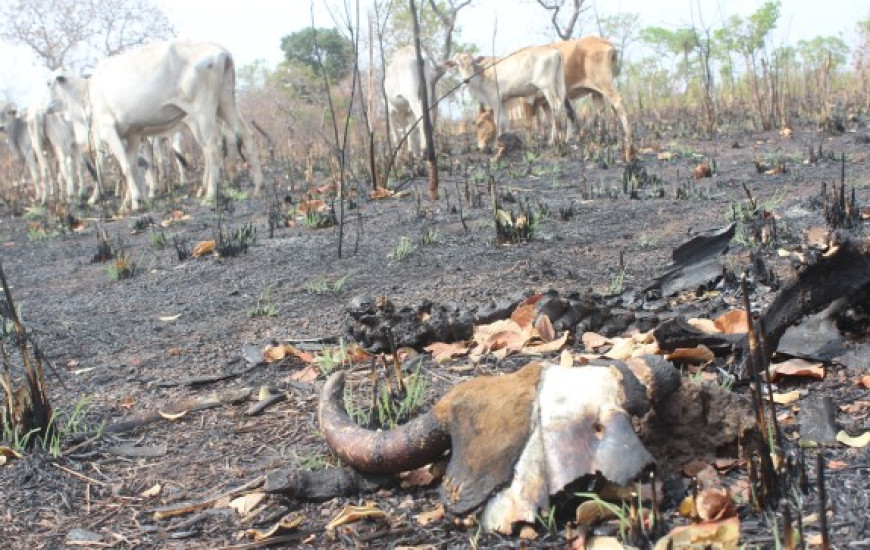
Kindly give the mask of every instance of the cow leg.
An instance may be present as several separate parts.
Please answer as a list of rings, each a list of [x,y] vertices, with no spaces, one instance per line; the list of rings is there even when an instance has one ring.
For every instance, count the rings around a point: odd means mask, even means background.
[[[216,115],[227,124],[233,131],[237,146],[247,162],[254,185],[254,194],[260,194],[263,184],[263,173],[259,158],[254,148],[252,135],[246,122],[240,117],[235,104],[235,92],[231,88],[228,93],[226,86],[223,91]]]
[[[127,185],[127,195],[122,204],[129,203],[130,209],[134,211],[140,209],[141,190],[138,179],[138,158],[141,141],[140,137],[136,135],[132,136],[123,142],[112,127],[101,132],[101,139],[114,155],[121,169],[123,179]]]
[[[556,93],[549,91],[544,93],[546,100],[550,107],[552,115],[551,118],[551,129],[550,144],[555,145],[562,142],[562,138],[560,130],[562,120],[563,108],[563,103]]]
[[[204,160],[204,172],[203,179],[204,201],[215,201],[217,196],[217,185],[220,172],[220,141],[215,119],[204,113],[194,118],[190,118],[188,124],[194,136],[202,148]]]
[[[159,161],[154,149],[159,148],[158,138],[153,138],[144,140],[142,150],[143,156],[147,165],[144,171],[144,177],[148,192],[148,198],[155,198],[157,194],[157,164]]]
[[[421,101],[411,101],[411,110],[413,118],[412,122],[416,121],[416,126],[413,131],[413,135],[409,136],[409,141],[412,150],[412,154],[417,158],[421,152],[421,144],[424,148],[428,148],[426,137],[424,124],[422,119],[424,108]]]
[[[179,185],[186,185],[186,165],[184,159],[180,132],[175,132],[170,140],[170,153],[173,157],[178,171]],[[170,178],[167,178],[167,190],[169,190],[171,185]]]

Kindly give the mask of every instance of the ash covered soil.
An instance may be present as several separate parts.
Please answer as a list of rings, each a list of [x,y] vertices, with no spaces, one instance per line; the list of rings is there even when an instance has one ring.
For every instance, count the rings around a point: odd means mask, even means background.
[[[272,342],[341,336],[346,304],[356,295],[387,296],[397,307],[428,301],[472,307],[527,291],[610,292],[624,262],[624,288],[641,290],[666,268],[674,248],[699,232],[727,225],[734,208],[747,205],[747,192],[778,218],[778,245],[760,251],[783,281],[794,275],[787,259],[777,257],[776,247],[796,248],[806,227],[823,224],[820,186],[839,182],[844,153],[846,186],[854,186],[859,204],[870,204],[870,170],[862,128],[833,137],[806,126],[785,137],[776,132],[727,135],[711,141],[679,137],[648,138],[640,162],[652,179],[634,199],[623,192],[624,163],[602,156],[582,163],[576,148],[559,157],[547,148],[510,157],[492,172],[504,209],[524,204],[544,215],[530,243],[496,245],[484,157],[457,143],[455,154],[443,163],[440,202],[427,200],[425,176],[406,181],[404,197],[375,200],[357,197],[358,209],[349,211],[342,256],[338,258],[336,228],[312,229],[299,222],[268,236],[266,202],[261,196],[232,201],[220,216],[223,227],[256,226],[258,238],[246,253],[230,258],[203,257],[178,261],[173,238],[193,244],[214,238],[218,214],[193,197],[156,201],[145,214],[97,222],[95,210],[75,210],[87,225],[75,232],[60,232],[49,214],[42,219],[49,237],[35,239],[32,221],[6,211],[0,222],[1,260],[25,323],[55,367],[47,372],[51,403],[65,417],[86,399],[81,428],[94,428],[160,410],[168,404],[234,388],[271,387],[290,396],[257,416],[246,416],[247,402],[188,413],[176,421],[161,420],[126,434],[66,442],[60,459],[36,450],[0,469],[0,539],[5,548],[63,548],[76,539],[69,534],[79,528],[101,536],[91,547],[148,548],[217,548],[246,542],[238,536],[245,529],[270,525],[284,514],[296,512],[303,518],[291,547],[378,546],[518,546],[520,538],[483,535],[442,520],[421,528],[414,517],[437,506],[437,488],[398,489],[311,504],[271,496],[261,511],[246,518],[227,508],[214,507],[163,520],[154,519],[154,509],[222,494],[278,467],[320,468],[337,464],[318,431],[316,412],[321,375],[312,385],[291,380],[306,365],[295,358],[253,367],[242,356],[245,345],[261,348]],[[867,450],[824,449],[825,459],[845,461],[850,467],[829,473],[827,484],[832,500],[831,535],[838,548],[870,538]],[[513,371],[530,359],[514,355],[503,361],[424,363],[429,404],[459,380],[482,373]],[[851,383],[861,373],[832,368],[824,381],[793,383],[815,394],[828,394],[840,405],[868,396]],[[387,514],[387,520],[363,522],[334,539],[323,529],[345,504],[374,500]],[[104,263],[92,262],[100,229],[122,246],[138,270],[130,279],[113,281]],[[178,209],[191,217],[162,228],[170,243],[164,250],[152,246],[152,229],[133,230],[135,221],[149,215],[158,226]],[[760,515],[744,509],[746,540],[765,546],[771,540]],[[738,272],[749,265],[747,246],[735,240],[722,263]],[[302,186],[273,166],[269,177],[298,203]],[[110,450],[123,444],[162,450],[152,457],[119,456]],[[710,178],[692,179],[692,171],[702,157],[715,159],[716,174]],[[784,160],[786,172],[767,175],[756,170],[754,160]],[[544,534],[535,541],[521,541],[528,546],[565,546],[560,533]],[[177,383],[188,379],[243,372],[238,376],[193,387]],[[410,239],[414,249],[401,260],[393,257],[401,237]],[[755,304],[767,304],[776,291],[759,284]],[[838,419],[854,428],[868,427],[867,414]],[[805,164],[809,147],[837,156]],[[466,180],[480,201],[470,205],[465,194]],[[141,494],[158,483],[162,489],[156,498]],[[251,315],[259,304],[276,315]],[[671,152],[670,160],[659,160],[658,152]],[[332,283],[347,276],[337,291]]]

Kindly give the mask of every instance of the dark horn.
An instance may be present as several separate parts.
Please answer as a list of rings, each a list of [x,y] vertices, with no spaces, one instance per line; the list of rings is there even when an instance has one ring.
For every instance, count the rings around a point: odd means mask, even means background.
[[[319,424],[329,446],[343,462],[363,473],[383,475],[397,473],[418,468],[437,460],[450,448],[450,436],[445,427],[440,423],[431,410],[409,422],[394,429],[386,431],[373,431],[359,427],[350,419],[343,405],[345,373],[340,371],[333,374],[326,382],[321,392],[319,408]]]

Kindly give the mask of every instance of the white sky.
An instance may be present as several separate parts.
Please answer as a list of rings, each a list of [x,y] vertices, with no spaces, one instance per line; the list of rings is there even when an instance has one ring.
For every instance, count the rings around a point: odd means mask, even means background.
[[[312,0],[159,0],[181,36],[212,40],[221,43],[233,53],[239,66],[261,59],[271,68],[282,59],[280,44],[281,37],[310,25]],[[460,12],[458,24],[462,29],[464,40],[476,43],[482,52],[502,54],[527,45],[552,41],[554,37],[548,14],[533,0],[474,0],[474,4]],[[851,45],[855,40],[855,22],[870,16],[870,4],[865,0],[782,0],[781,16],[772,44],[779,45],[817,36],[839,35]],[[640,13],[642,26],[659,26],[674,28],[692,23],[692,12],[700,3],[706,23],[717,26],[731,14],[746,16],[762,4],[762,0],[592,0],[601,16],[626,11]],[[27,50],[0,42],[0,99],[13,99],[23,104],[40,98],[44,93],[47,74]],[[315,26],[334,27],[327,6],[341,10],[345,2],[353,6],[354,0],[313,0]],[[585,34],[594,32],[594,23],[590,18],[582,27]],[[361,15],[364,20],[370,0],[360,0]]]

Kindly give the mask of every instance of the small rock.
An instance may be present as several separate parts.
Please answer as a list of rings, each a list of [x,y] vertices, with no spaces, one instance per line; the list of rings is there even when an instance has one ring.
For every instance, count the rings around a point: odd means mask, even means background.
[[[80,528],[75,528],[68,532],[66,539],[67,543],[83,543],[94,542],[92,543],[100,542],[104,537],[98,533]]]

